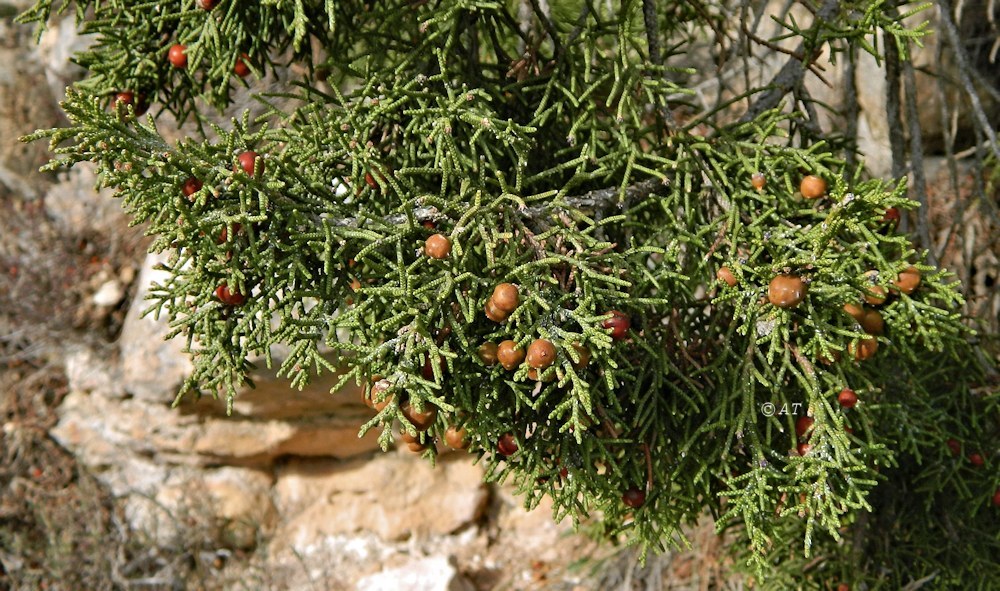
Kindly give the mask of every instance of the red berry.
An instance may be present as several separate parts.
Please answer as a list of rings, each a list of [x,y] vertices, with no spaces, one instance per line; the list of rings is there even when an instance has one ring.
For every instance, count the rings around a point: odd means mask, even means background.
[[[646,498],[645,492],[637,488],[633,487],[625,491],[622,496],[622,502],[627,506],[634,509],[640,508],[644,505]]]
[[[761,172],[757,171],[751,175],[751,182],[754,188],[758,191],[762,191],[766,183],[766,179],[765,175]]]
[[[117,108],[117,103],[123,103],[127,105],[130,105],[134,103],[134,93],[130,91],[124,91],[116,94],[114,98],[114,103]]]
[[[852,408],[858,403],[858,398],[854,391],[849,388],[844,388],[838,395],[837,399],[840,405],[845,408]]]
[[[240,154],[238,157],[238,168],[234,166],[234,172],[241,169],[248,175],[252,177],[259,173],[263,173],[264,167],[263,160],[255,166],[258,155],[255,151],[250,150]]]
[[[1000,507],[1000,489],[997,489],[992,498],[992,502],[994,506]]]
[[[497,445],[497,449],[500,454],[506,457],[512,455],[518,451],[518,445],[512,433],[505,433],[499,438]]]
[[[837,591],[850,591],[850,587],[846,583],[842,583],[837,586]]]
[[[807,443],[799,443],[797,447],[797,451],[800,456],[804,456],[808,454],[811,449],[811,445]]]
[[[796,420],[795,427],[797,437],[801,437],[807,433],[812,427],[815,422],[813,418],[807,416],[803,416]]]
[[[242,306],[246,301],[246,296],[234,290],[231,290],[224,282],[222,285],[218,286],[215,292],[216,297],[223,303],[230,306]]]
[[[961,452],[961,445],[955,438],[951,438],[947,440],[946,444],[951,451],[953,456],[958,456]]]
[[[182,190],[182,194],[186,197],[190,198],[193,194],[201,190],[203,183],[198,179],[194,177],[189,177],[184,183]]]
[[[173,44],[168,51],[168,61],[174,68],[181,69],[186,68],[188,61],[186,54],[186,46],[182,44]]]
[[[895,207],[891,207],[886,209],[886,211],[881,221],[882,224],[890,225],[894,227],[898,225],[900,221],[901,217],[900,210]]]
[[[246,62],[250,59],[247,53],[242,53],[237,59],[233,71],[238,77],[245,78],[252,72]]]
[[[228,232],[227,226],[223,226],[220,232],[219,236],[217,240],[217,244],[221,244],[227,242],[229,237]],[[237,223],[233,225],[234,233],[238,233],[242,228],[241,224]]]
[[[433,380],[434,376],[433,367],[430,358],[427,358],[424,363],[421,373],[422,377],[427,380]],[[447,366],[444,357],[438,359],[438,365],[442,375],[445,371]]]
[[[610,335],[613,340],[621,340],[626,337],[631,324],[629,316],[620,311],[614,310],[609,312],[612,316],[602,322],[602,327],[611,331]]]
[[[117,109],[119,103],[123,103],[123,105],[132,105],[135,115],[143,115],[148,109],[148,105],[145,99],[145,96],[141,94],[137,96],[131,91],[124,91],[116,94],[113,100],[113,108]]]
[[[982,467],[985,463],[983,458],[981,454],[977,453],[973,453],[968,456],[968,458],[971,464],[975,467]]]
[[[198,8],[203,10],[210,11],[218,4],[218,0],[196,0],[195,3]]]

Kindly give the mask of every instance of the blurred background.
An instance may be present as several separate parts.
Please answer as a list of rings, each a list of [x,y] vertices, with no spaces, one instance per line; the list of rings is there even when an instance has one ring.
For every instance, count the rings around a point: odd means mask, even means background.
[[[12,18],[31,4],[25,0],[0,0],[0,422],[0,589],[251,589],[568,590],[741,589],[745,584],[729,578],[721,550],[726,543],[707,518],[690,527],[691,550],[652,557],[642,566],[633,550],[591,540],[586,522],[576,534],[569,523],[554,524],[546,504],[528,513],[509,487],[482,484],[482,470],[462,452],[443,452],[433,467],[404,448],[380,453],[372,436],[357,438],[358,427],[372,415],[355,388],[329,395],[330,379],[297,393],[263,368],[256,376],[257,388],[240,394],[230,417],[222,400],[186,400],[173,409],[177,387],[189,367],[181,340],[166,341],[167,322],[145,315],[143,300],[160,258],[145,253],[149,240],[125,218],[109,192],[94,192],[95,172],[85,165],[57,173],[37,172],[51,157],[44,143],[22,144],[17,138],[34,130],[66,124],[57,105],[67,86],[83,74],[68,58],[85,45],[70,19],[56,20],[36,45],[34,28],[16,25]],[[913,84],[903,84],[903,100],[913,100],[916,125],[907,125],[909,164],[902,170],[891,156],[884,70],[871,59],[822,61],[825,81],[811,76],[806,86],[831,126],[853,126],[871,175],[889,177],[899,172],[922,178],[927,202],[926,237],[933,257],[962,281],[968,302],[964,312],[979,329],[983,355],[996,359],[1000,311],[1000,221],[997,183],[1000,175],[993,137],[1000,100],[1000,79],[995,62],[998,37],[992,2],[964,2],[956,21],[969,67],[958,68],[935,8],[923,12],[935,32],[913,56]],[[705,79],[689,81],[706,110],[720,97],[740,92],[708,42],[703,52],[688,55]],[[761,80],[768,80],[788,57],[758,48],[747,54]],[[763,10],[788,11],[786,2],[763,3]],[[915,217],[903,223],[916,230],[921,221]],[[254,90],[279,82],[265,79]],[[252,104],[234,104],[233,113]]]

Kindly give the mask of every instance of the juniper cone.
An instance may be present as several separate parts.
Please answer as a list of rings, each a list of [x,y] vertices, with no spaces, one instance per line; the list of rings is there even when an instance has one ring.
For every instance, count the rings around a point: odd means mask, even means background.
[[[807,11],[764,15],[765,3],[561,0],[546,3],[484,0],[292,2],[169,1],[157,4],[41,0],[20,18],[41,27],[58,12],[72,10],[93,44],[74,58],[89,74],[66,91],[67,127],[36,132],[28,140],[48,139],[56,155],[48,171],[89,160],[124,207],[154,238],[150,250],[170,252],[169,278],[154,287],[148,302],[189,345],[195,367],[178,396],[237,396],[257,358],[276,364],[295,389],[322,372],[342,372],[339,384],[379,385],[380,410],[360,430],[379,430],[383,449],[392,444],[392,425],[419,406],[429,416],[424,442],[444,438],[449,425],[460,424],[489,481],[514,483],[529,508],[550,496],[555,513],[602,537],[656,552],[683,546],[683,526],[711,514],[735,560],[761,588],[902,588],[930,576],[936,588],[986,588],[1000,579],[1000,514],[990,503],[997,481],[998,408],[961,317],[961,286],[907,235],[884,223],[890,211],[921,220],[904,178],[872,178],[865,171],[850,128],[827,125],[817,115],[843,116],[803,94],[822,54],[848,64],[870,52],[898,76],[930,13],[903,14],[891,3],[806,2]],[[843,308],[865,300],[880,307],[886,335],[868,335]],[[552,344],[551,381],[532,380],[523,356],[540,339]],[[752,86],[706,103],[698,95],[717,69]],[[813,420],[807,444],[796,441],[796,415],[760,412],[764,403],[799,408]],[[122,117],[110,104],[122,92],[152,105],[145,117]],[[769,52],[779,65],[775,78],[754,82],[758,65],[741,51]],[[951,438],[982,453],[980,470],[948,452]],[[802,287],[769,303],[769,285],[775,277],[794,278]],[[450,250],[442,261],[423,248],[436,233],[449,238]],[[865,404],[845,412],[836,398],[847,383]],[[175,67],[165,56],[175,44],[185,46],[186,68]],[[914,268],[919,277],[885,298],[892,281]],[[501,284],[517,285],[516,300],[493,301]],[[441,364],[441,384],[421,373],[427,361]],[[217,245],[219,227],[239,224],[242,231]],[[185,123],[185,139],[168,142],[174,122]],[[774,19],[783,24],[778,38],[761,31]],[[279,344],[291,352],[279,363],[268,354]],[[483,343],[499,343],[496,366]],[[556,464],[572,478],[547,479]],[[257,98],[254,114],[235,107]],[[590,359],[574,366],[572,347]],[[698,68],[696,50],[713,58]]]

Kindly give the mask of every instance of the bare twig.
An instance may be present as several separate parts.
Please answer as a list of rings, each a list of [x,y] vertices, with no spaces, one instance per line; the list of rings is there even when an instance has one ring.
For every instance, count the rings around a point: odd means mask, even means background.
[[[903,135],[901,118],[900,77],[899,57],[897,48],[893,39],[889,33],[884,33],[883,38],[886,67],[886,114],[888,121],[889,140],[892,159],[892,177],[901,178],[906,175],[905,152],[905,139]],[[907,225],[905,216],[901,224]]]
[[[642,445],[646,461],[647,475],[646,489],[649,493],[653,488],[653,473],[650,447],[645,441]]]
[[[910,61],[906,59],[903,63],[903,77],[905,93],[905,99],[910,137],[910,167],[913,178],[913,190],[920,207],[917,211],[917,233],[922,247],[928,250],[928,257],[929,263],[936,266],[937,261],[930,235],[929,224],[929,212],[922,141],[916,93],[917,93],[914,70]]]
[[[553,42],[554,52],[554,58],[558,61],[562,54],[562,47],[557,33],[552,22],[542,9],[538,0],[529,0],[533,11],[539,19],[547,34]]]
[[[815,369],[810,361],[806,357],[802,355],[799,349],[796,345],[790,343],[786,343],[786,346],[807,375],[811,376],[815,376]]]
[[[860,115],[857,92],[856,69],[857,54],[853,47],[848,50],[844,77],[845,81],[843,90],[846,109],[844,116],[846,120],[845,135],[849,143],[849,148],[846,155],[846,163],[849,170],[853,170],[857,163],[857,155],[858,119]]]
[[[768,85],[768,89],[759,95],[757,99],[748,109],[740,119],[741,124],[755,119],[762,113],[776,107],[787,93],[798,87],[802,80],[807,66],[807,60],[800,60],[793,57],[789,59]],[[816,14],[814,26],[831,19],[840,7],[840,2],[836,0],[826,0]],[[805,41],[795,50],[796,54],[805,55]]]
[[[615,187],[594,190],[578,196],[567,196],[558,203],[550,202],[543,205],[531,206],[517,210],[520,217],[528,219],[538,218],[547,213],[561,210],[567,207],[578,209],[599,211],[616,207],[626,208],[633,202],[647,196],[664,184],[660,179],[652,178],[637,183],[626,188],[623,196],[620,200],[621,188]],[[410,215],[418,221],[433,221],[443,216],[434,206],[421,206],[413,209]],[[359,226],[359,217],[345,217],[334,219],[326,219],[324,223],[339,227]],[[404,225],[410,217],[405,212],[384,217],[382,221],[390,225]]]
[[[650,61],[654,64],[661,65],[661,59],[658,34],[658,21],[654,0],[643,0],[642,4],[644,21]]]
[[[939,16],[949,44],[954,52],[958,67],[959,78],[969,98],[978,127],[985,133],[989,140],[989,145],[995,157],[1000,158],[1000,148],[995,131],[984,110],[978,93],[969,74],[973,67],[961,42],[960,35],[951,14],[951,2],[947,0],[938,0],[939,8]]]

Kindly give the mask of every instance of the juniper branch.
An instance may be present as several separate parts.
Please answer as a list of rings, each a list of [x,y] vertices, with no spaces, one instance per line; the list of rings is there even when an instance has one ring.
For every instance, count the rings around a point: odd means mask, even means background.
[[[632,203],[646,197],[665,183],[661,180],[655,178],[641,181],[626,188],[623,195],[619,187],[612,187],[594,190],[577,196],[568,196],[557,202],[555,201],[541,205],[518,209],[517,213],[523,219],[535,219],[554,211],[566,209],[601,211],[615,207],[626,208]],[[439,209],[431,206],[422,206],[413,209],[411,215],[417,221],[434,221],[441,217]],[[346,217],[326,220],[327,224],[340,227],[357,227],[361,221],[359,217]],[[398,226],[405,225],[409,218],[404,212],[382,218],[386,224]]]

